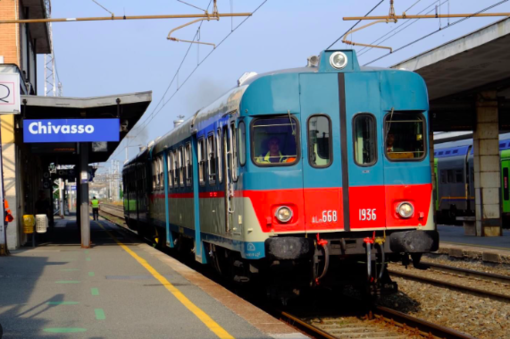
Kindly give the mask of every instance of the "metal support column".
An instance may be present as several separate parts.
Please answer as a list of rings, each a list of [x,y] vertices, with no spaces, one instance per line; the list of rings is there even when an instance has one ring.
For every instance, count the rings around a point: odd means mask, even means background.
[[[476,236],[502,236],[502,226],[500,198],[501,176],[501,166],[499,148],[499,123],[497,95],[496,91],[487,91],[479,93],[477,103],[477,118],[476,129],[473,134],[474,160],[475,213],[476,215]]]
[[[81,248],[90,248],[90,230],[89,199],[89,187],[88,183],[89,177],[88,173],[89,143],[80,143],[80,148],[79,175],[77,186],[79,185],[80,188],[79,193],[79,198],[78,203],[80,211],[80,217],[81,243]]]

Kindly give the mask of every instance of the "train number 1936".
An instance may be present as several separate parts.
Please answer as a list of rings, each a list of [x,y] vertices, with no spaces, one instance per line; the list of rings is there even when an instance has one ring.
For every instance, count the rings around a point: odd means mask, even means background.
[[[377,216],[376,215],[376,209],[359,209],[359,220],[362,221],[367,221],[376,220]]]

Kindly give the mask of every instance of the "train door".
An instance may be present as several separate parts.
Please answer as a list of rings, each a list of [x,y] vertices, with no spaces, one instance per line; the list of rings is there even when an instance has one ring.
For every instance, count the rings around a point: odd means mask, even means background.
[[[232,128],[230,124],[223,126],[221,136],[221,153],[222,159],[221,164],[224,176],[222,190],[223,188],[224,198],[225,224],[226,232],[231,234],[233,226],[233,216],[234,212],[233,205],[234,192],[233,177],[233,160],[232,137]]]
[[[335,231],[344,229],[344,203],[342,191],[342,164],[344,160],[341,156],[341,134],[338,96],[339,90],[337,74],[300,74],[301,132],[301,142],[304,204],[305,230],[309,232],[315,232],[320,230]]]
[[[340,73],[340,82],[344,89],[339,91],[341,104],[345,109],[340,108],[341,123],[345,125],[347,133],[346,138],[342,145],[347,148],[348,185],[349,217],[351,231],[386,229],[386,194],[384,172],[384,166],[381,151],[383,147],[379,142],[385,138],[381,134],[383,130],[380,93],[380,82],[376,73],[353,73],[344,75]],[[345,113],[345,119],[341,115]]]
[[[503,160],[501,161],[502,167],[501,169],[502,173],[501,172],[502,180],[502,201],[503,213],[509,213],[510,211],[510,197],[509,178],[510,164],[510,160]]]

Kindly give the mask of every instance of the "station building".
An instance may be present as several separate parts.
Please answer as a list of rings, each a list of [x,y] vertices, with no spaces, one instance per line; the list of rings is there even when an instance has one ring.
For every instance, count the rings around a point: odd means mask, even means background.
[[[46,65],[38,65],[37,55],[50,54],[52,50],[51,31],[49,23],[14,23],[0,24],[0,100],[0,112],[3,104],[12,104],[15,97],[14,92],[19,91],[18,107],[10,110],[4,106],[1,118],[1,134],[5,196],[15,220],[8,225],[6,232],[7,245],[9,249],[18,248],[27,242],[27,237],[23,232],[23,214],[35,214],[35,204],[41,191],[51,202],[53,184],[48,187],[47,181],[56,179],[58,174],[48,174],[49,165],[75,165],[74,179],[80,177],[81,182],[77,186],[79,196],[81,188],[82,203],[88,204],[88,182],[91,177],[86,177],[78,169],[87,170],[88,164],[106,161],[125,136],[146,110],[152,99],[152,92],[147,92],[88,98],[45,97],[43,88],[38,88],[37,70]],[[27,136],[23,134],[26,121],[35,122],[35,126],[74,120],[69,119],[80,119],[96,123],[96,130],[103,128],[109,122],[118,127],[112,139],[97,140],[94,148],[91,141],[83,139],[69,140],[70,133],[64,138],[48,142],[35,139],[27,142]],[[51,4],[49,0],[0,0],[0,20],[44,19],[50,17]],[[12,79],[14,73],[19,81],[19,88],[8,87],[8,79]],[[88,248],[89,243],[81,244]]]

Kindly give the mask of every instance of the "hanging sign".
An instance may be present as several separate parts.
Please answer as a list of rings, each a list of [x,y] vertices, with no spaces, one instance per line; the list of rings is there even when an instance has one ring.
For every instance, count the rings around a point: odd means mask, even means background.
[[[19,114],[21,109],[20,94],[20,78],[19,74],[13,73],[0,73],[0,114]]]
[[[68,142],[115,142],[119,141],[119,130],[120,126],[119,119],[63,119],[41,120],[32,120],[28,119],[23,121],[24,143],[31,143]]]

